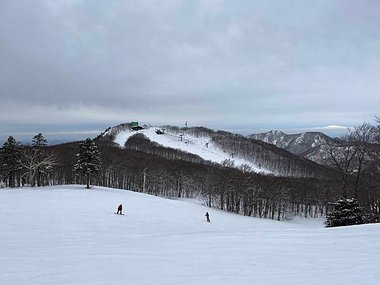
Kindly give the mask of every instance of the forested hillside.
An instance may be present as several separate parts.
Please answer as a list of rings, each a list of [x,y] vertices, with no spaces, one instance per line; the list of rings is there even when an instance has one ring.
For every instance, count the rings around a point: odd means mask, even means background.
[[[266,170],[278,176],[307,177],[325,177],[330,171],[325,167],[291,153],[268,143],[257,140],[244,137],[244,136],[223,131],[213,130],[202,127],[182,128],[170,126],[163,126],[164,132],[175,136],[181,140],[187,137],[202,138],[209,144],[214,146],[224,153],[228,154],[228,158],[225,164],[231,164],[228,160],[239,159],[246,161],[246,167],[250,163],[260,169]],[[206,163],[197,157],[186,153],[186,147],[182,148],[180,152],[172,149],[163,148],[159,144],[152,142],[150,145],[148,137],[144,139],[137,131],[135,136],[129,137],[128,141],[124,141],[124,146],[129,149],[134,149],[158,155],[168,159],[173,158],[185,160],[200,163]],[[116,127],[109,129],[106,133],[99,137],[100,140],[114,142],[118,134],[130,131],[128,124],[123,124]]]
[[[347,164],[344,159],[351,155],[350,163],[357,162],[358,152],[353,146],[339,145],[329,151],[337,163],[337,167],[326,168],[269,144],[229,133],[202,128],[190,128],[184,129],[165,126],[165,131],[184,136],[209,137],[212,143],[233,154],[277,170],[277,175],[257,173],[244,164],[239,167],[228,161],[221,163],[207,161],[196,155],[176,149],[165,147],[152,141],[142,134],[137,132],[130,135],[125,147],[121,147],[113,141],[116,134],[115,129],[110,129],[98,137],[94,141],[100,154],[99,162],[101,166],[100,170],[91,174],[91,184],[96,185],[129,190],[167,197],[199,197],[209,206],[249,216],[268,218],[280,220],[292,215],[315,216],[323,215],[331,209],[331,203],[344,196],[357,198],[369,213],[377,215],[380,211],[379,205],[380,195],[378,186],[380,182],[377,173],[377,156],[370,160],[364,160],[367,156],[362,158],[360,167],[356,164]],[[27,146],[21,146],[11,136],[1,149],[1,179],[4,186],[22,186],[74,184],[86,184],[88,176],[77,173],[79,149],[85,143],[77,142],[48,146],[41,134],[40,142]]]

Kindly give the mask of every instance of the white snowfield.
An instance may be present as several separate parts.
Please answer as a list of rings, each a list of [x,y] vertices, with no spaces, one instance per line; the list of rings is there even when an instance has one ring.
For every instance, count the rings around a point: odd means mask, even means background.
[[[16,189],[0,189],[0,285],[66,285],[161,284],[165,285],[212,284],[259,284],[378,285],[380,278],[380,225],[376,224],[326,229],[321,222],[311,219],[298,219],[293,222],[280,222],[231,214],[186,201],[166,199],[128,191],[96,187],[88,191],[83,186],[59,186],[55,187]],[[120,202],[124,207],[125,216],[113,214]],[[210,212],[211,224],[205,221],[205,211]]]
[[[224,160],[232,160],[237,168],[238,167],[245,164],[251,167],[254,172],[266,174],[272,173],[271,171],[261,168],[252,162],[235,156],[221,149],[213,143],[210,137],[196,137],[186,134],[182,138],[177,134],[172,133],[165,131],[165,134],[156,134],[156,127],[149,127],[149,128],[136,131],[132,131],[128,130],[118,133],[115,139],[115,143],[116,143],[123,147],[129,138],[135,134],[140,133],[144,135],[152,141],[157,143],[165,147],[173,148],[199,156],[206,161],[210,161],[221,164]]]

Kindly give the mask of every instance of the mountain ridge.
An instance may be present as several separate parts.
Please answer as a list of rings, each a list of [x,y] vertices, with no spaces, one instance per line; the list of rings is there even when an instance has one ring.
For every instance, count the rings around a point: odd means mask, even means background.
[[[140,130],[134,131],[128,123],[124,123],[108,129],[97,138],[100,140],[111,142],[123,148],[132,148],[136,150],[149,152],[156,155],[166,153],[166,159],[173,155],[168,153],[167,147],[169,148],[199,156],[201,159],[222,165],[248,169],[255,172],[284,176],[307,177],[324,175],[328,170],[312,161],[271,144],[265,142],[241,135],[219,130],[215,130],[204,127],[188,127],[184,128],[168,125],[155,127],[153,126],[145,126]],[[136,144],[136,134],[142,134],[146,140],[143,144]],[[163,130],[164,134],[158,134],[154,131],[158,129]],[[180,159],[188,160],[183,155]],[[175,155],[173,156],[178,159],[181,156]],[[149,147],[149,141],[152,142]]]
[[[336,138],[332,138],[325,134],[321,132],[306,132],[294,134],[287,134],[281,131],[272,130],[264,133],[252,134],[248,136],[248,137],[266,142],[275,145],[288,151],[292,153],[306,158],[318,163],[322,164],[325,159],[326,155],[325,150],[325,146],[332,144],[336,142]]]

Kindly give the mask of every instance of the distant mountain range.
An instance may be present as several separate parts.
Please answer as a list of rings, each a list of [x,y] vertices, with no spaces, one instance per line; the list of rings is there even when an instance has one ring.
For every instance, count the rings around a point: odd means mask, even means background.
[[[254,134],[247,136],[250,138],[266,142],[288,151],[292,153],[323,164],[327,155],[326,150],[326,146],[335,142],[336,139],[330,137],[320,132],[307,132],[296,134],[287,134],[281,131],[274,130],[264,133]]]

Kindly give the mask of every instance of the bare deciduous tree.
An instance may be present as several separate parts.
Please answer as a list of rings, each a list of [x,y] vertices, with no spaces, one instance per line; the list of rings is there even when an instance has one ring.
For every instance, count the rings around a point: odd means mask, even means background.
[[[22,177],[26,177],[28,180],[30,186],[34,187],[35,185],[40,186],[42,185],[42,176],[47,175],[52,171],[53,167],[57,165],[59,162],[56,155],[53,153],[48,154],[46,153],[41,154],[41,153],[37,148],[29,147],[24,149],[22,156],[16,161],[22,166],[25,171]]]
[[[362,125],[355,127],[353,131],[350,134],[352,144],[355,151],[355,157],[353,162],[355,169],[354,171],[356,175],[354,193],[354,197],[357,198],[358,192],[359,183],[361,176],[363,168],[371,159],[371,155],[373,150],[372,144],[374,143],[374,139],[375,135],[374,128],[373,126],[367,123],[363,123]]]
[[[352,142],[352,134],[347,134],[340,139],[337,143],[329,145],[327,149],[329,155],[328,159],[331,164],[337,168],[341,176],[342,182],[342,193],[343,197],[347,198],[347,193],[348,179],[351,174],[354,173],[355,168],[354,164],[354,160],[356,156],[357,150],[353,147]]]

